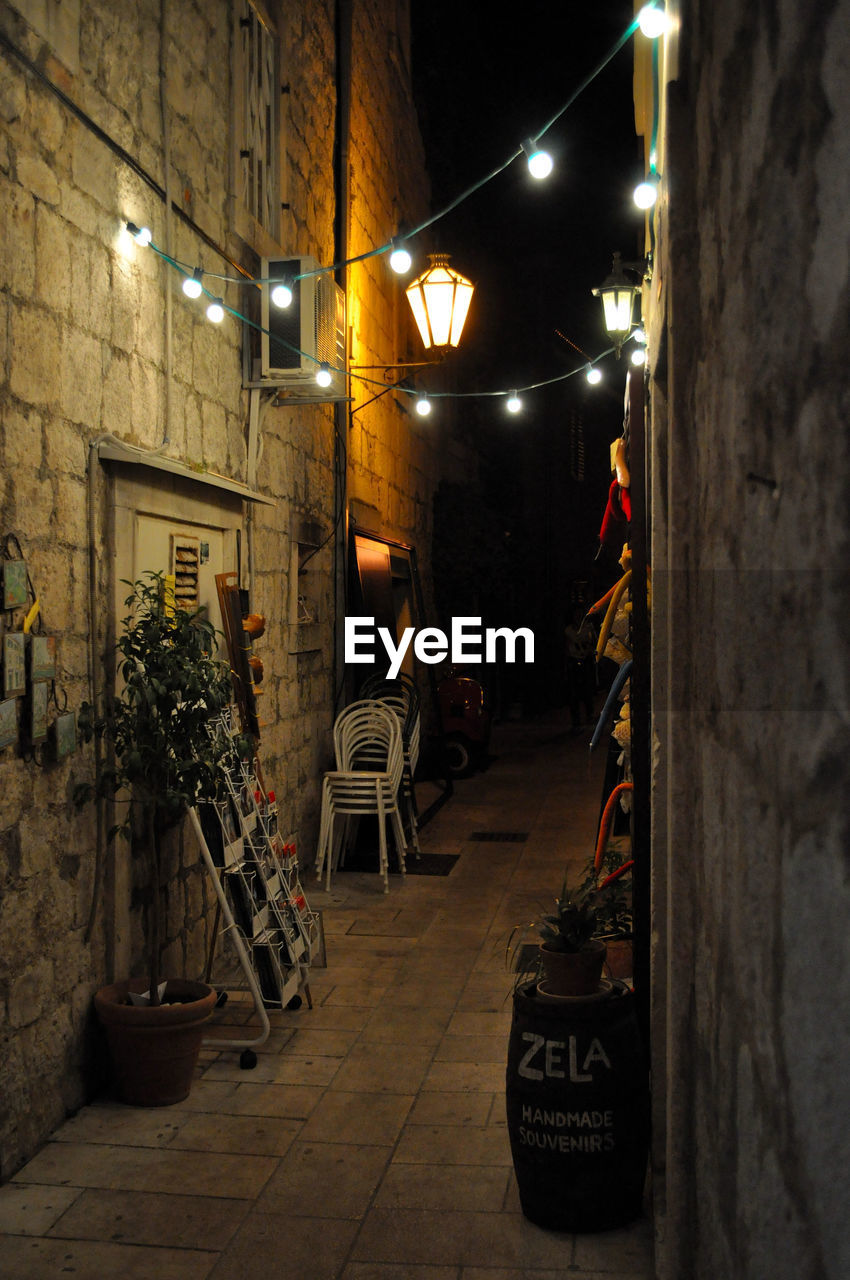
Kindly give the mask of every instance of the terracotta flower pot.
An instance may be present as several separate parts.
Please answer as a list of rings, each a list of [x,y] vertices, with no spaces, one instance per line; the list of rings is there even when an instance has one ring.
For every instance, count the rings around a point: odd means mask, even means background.
[[[541,943],[540,954],[545,976],[544,982],[546,991],[553,995],[568,996],[587,996],[595,994],[599,989],[606,952],[605,942],[592,938],[579,952],[565,952],[553,950]]]
[[[97,1014],[106,1032],[119,1098],[133,1106],[165,1106],[184,1100],[190,1090],[206,1025],[215,1007],[216,992],[206,984],[187,980],[168,980],[164,1000],[176,1002],[155,1006],[134,1006],[127,1003],[127,991],[141,993],[148,989],[147,979],[117,982],[100,990],[94,996]]]
[[[633,942],[631,937],[613,936],[605,939],[607,950],[605,965],[605,971],[608,977],[619,980],[631,979],[633,975]]]

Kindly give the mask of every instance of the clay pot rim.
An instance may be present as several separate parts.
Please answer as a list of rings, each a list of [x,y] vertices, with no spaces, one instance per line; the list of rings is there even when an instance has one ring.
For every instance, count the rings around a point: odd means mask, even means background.
[[[602,950],[606,950],[606,940],[603,938],[594,938],[589,939],[578,951],[566,951],[559,948],[554,948],[542,941],[539,945],[541,950],[549,954],[564,955],[597,954]]]
[[[213,1011],[217,997],[216,991],[206,983],[185,979],[167,979],[166,984],[166,996],[189,996],[187,1000],[178,1003],[155,1006],[136,1006],[126,1003],[127,992],[131,990],[141,993],[149,988],[148,979],[126,979],[108,985],[95,992],[94,1001],[98,1015],[105,1024],[172,1026],[207,1020]]]

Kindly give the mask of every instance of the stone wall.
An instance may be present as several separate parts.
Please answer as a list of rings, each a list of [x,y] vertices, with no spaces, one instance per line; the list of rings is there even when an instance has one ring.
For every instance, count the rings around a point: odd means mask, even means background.
[[[331,405],[272,405],[263,394],[255,476],[249,454],[251,404],[243,383],[241,323],[231,315],[215,327],[183,296],[175,270],[122,234],[124,219],[147,225],[176,259],[220,274],[257,273],[261,253],[309,254],[328,264],[334,257],[337,37],[333,2],[264,6],[278,20],[285,94],[283,139],[284,201],[278,240],[246,234],[230,195],[231,4],[226,0],[169,0],[153,6],[83,0],[63,6],[59,27],[52,6],[0,3],[0,533],[18,536],[41,604],[45,628],[58,639],[58,684],[74,709],[108,675],[115,616],[115,467],[99,463],[92,445],[106,435],[257,487],[274,505],[244,504],[242,577],[268,625],[257,649],[264,661],[261,749],[267,784],[277,790],[284,830],[296,834],[304,864],[313,857],[321,772],[330,759],[335,690],[335,617],[341,576],[338,436],[350,434],[351,484],[385,532],[426,542],[440,458],[433,444],[387,396],[362,431]],[[0,753],[0,1154],[0,1177],[8,1176],[99,1081],[92,1068],[91,995],[125,956],[134,971],[140,966],[140,916],[126,850],[120,844],[97,860],[94,815],[69,803],[74,783],[93,773],[91,748],[60,764],[7,749]],[[397,222],[421,218],[428,192],[406,70],[405,5],[374,0],[357,6],[352,35],[351,253],[389,238]],[[355,363],[389,362],[408,357],[397,288],[380,259],[349,281]],[[178,842],[166,961],[196,977],[204,965],[211,897],[188,830]],[[291,623],[293,547],[297,542],[314,550],[310,578],[318,619],[305,633]],[[171,490],[156,471],[133,467],[148,478],[153,506],[167,504]],[[174,488],[174,515],[204,488],[187,478]],[[221,285],[228,307],[251,309],[246,285]],[[165,186],[184,216],[166,217]],[[69,108],[57,88],[96,128]]]
[[[850,4],[843,0],[816,6],[692,2],[681,5],[679,80],[669,88],[665,205],[653,293],[667,304],[653,322],[653,563],[656,789],[656,996],[655,1044],[656,1080],[667,1079],[666,1138],[655,1151],[660,1192],[658,1274],[668,1279],[734,1276],[738,1280],[837,1280],[849,1272],[846,1060],[850,1051],[850,888],[847,859],[848,647],[846,638],[849,468],[844,443],[850,401],[845,370],[850,292],[847,232],[850,64]]]

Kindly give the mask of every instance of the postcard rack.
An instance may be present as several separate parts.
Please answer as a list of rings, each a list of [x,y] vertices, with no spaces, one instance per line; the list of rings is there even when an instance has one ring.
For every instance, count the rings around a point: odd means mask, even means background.
[[[219,932],[232,943],[262,1026],[259,1035],[253,1040],[205,1039],[205,1048],[243,1049],[239,1064],[246,1068],[256,1065],[255,1050],[269,1035],[268,1007],[299,1008],[303,993],[312,1008],[308,979],[311,961],[319,945],[319,921],[309,907],[300,880],[294,843],[283,839],[278,830],[274,794],[261,787],[254,762],[239,759],[234,741],[231,767],[226,770],[220,798],[191,810],[191,816],[217,900],[216,924],[210,948],[209,971]],[[211,732],[235,738],[232,716],[228,711],[211,728]]]

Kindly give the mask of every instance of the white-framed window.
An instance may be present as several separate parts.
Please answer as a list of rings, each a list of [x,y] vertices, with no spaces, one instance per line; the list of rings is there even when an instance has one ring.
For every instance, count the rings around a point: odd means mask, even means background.
[[[282,186],[282,158],[284,151],[282,132],[280,49],[279,33],[269,6],[257,0],[234,0],[233,66],[234,112],[233,148],[233,193],[235,198],[237,231],[259,251],[263,251],[262,232],[276,243],[279,238],[281,204],[284,197]]]

